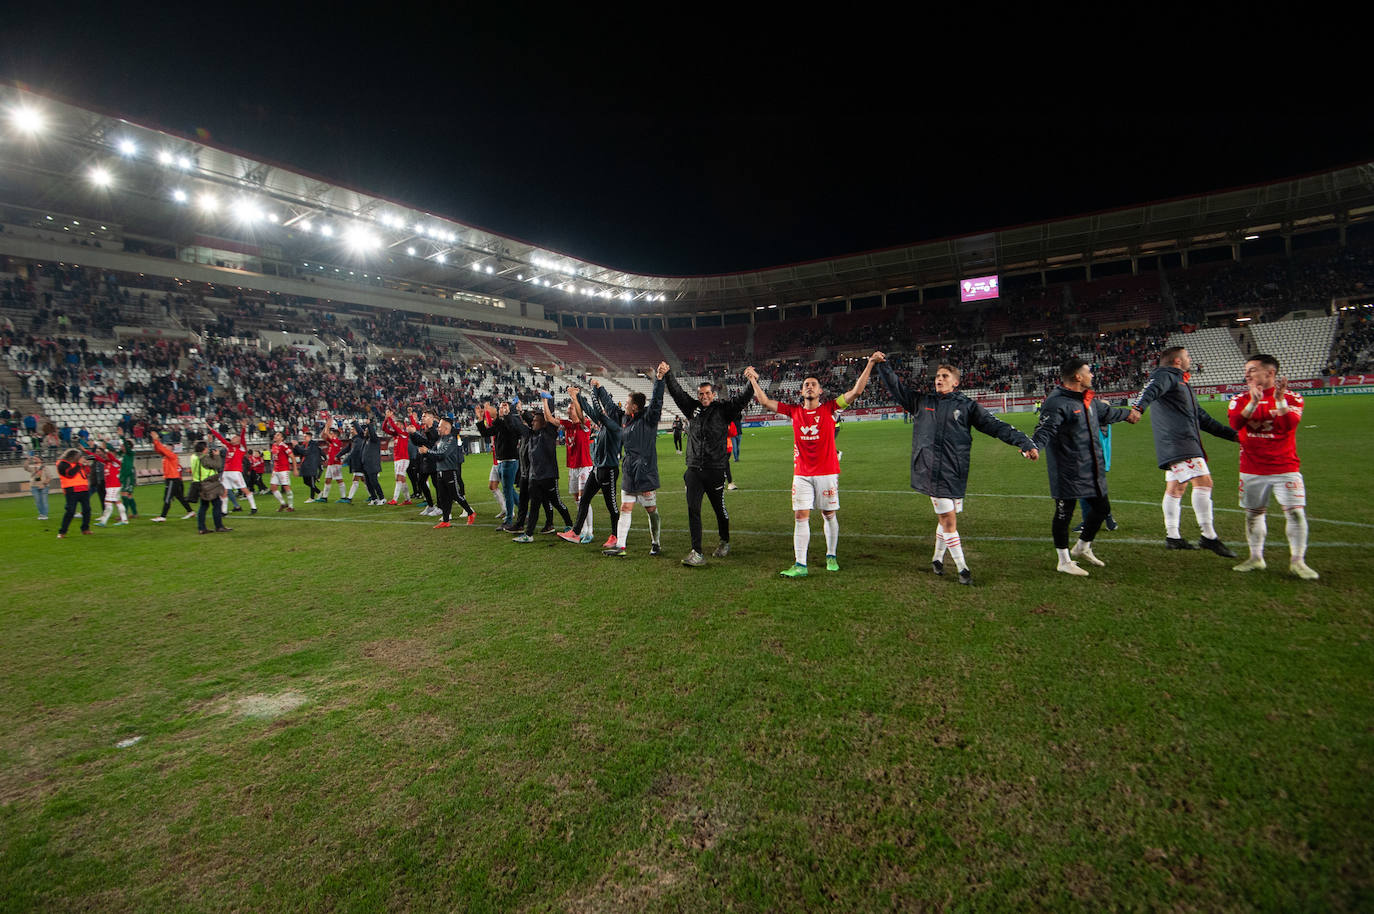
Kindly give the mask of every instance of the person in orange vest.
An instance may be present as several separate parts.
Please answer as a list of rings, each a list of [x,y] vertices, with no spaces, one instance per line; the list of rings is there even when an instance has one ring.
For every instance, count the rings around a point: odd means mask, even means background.
[[[151,431],[150,435],[155,451],[161,456],[164,482],[164,496],[161,514],[152,518],[152,522],[165,522],[169,510],[174,499],[180,502],[187,513],[181,518],[185,520],[195,516],[195,511],[185,497],[182,482],[182,469],[178,455],[161,441],[158,431]]]
[[[725,466],[725,474],[728,490],[737,490],[738,486],[733,481],[733,476],[730,466],[731,462],[738,462],[737,450],[739,439],[739,432],[738,425],[732,421],[728,426],[726,444],[727,460]]]
[[[91,469],[78,448],[72,448],[64,452],[57,465],[59,479],[65,498],[65,508],[63,518],[57,538],[65,538],[78,505],[82,514],[81,533],[89,535],[91,518],[89,478]]]

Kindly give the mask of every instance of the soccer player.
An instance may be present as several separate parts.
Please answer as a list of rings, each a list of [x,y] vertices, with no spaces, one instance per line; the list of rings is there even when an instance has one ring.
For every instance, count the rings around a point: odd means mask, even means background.
[[[1266,511],[1271,491],[1285,513],[1285,528],[1290,550],[1290,573],[1304,580],[1316,580],[1320,575],[1305,563],[1308,528],[1305,516],[1305,487],[1296,450],[1296,432],[1303,414],[1303,398],[1288,391],[1286,378],[1278,376],[1279,364],[1275,356],[1259,354],[1248,359],[1244,366],[1247,391],[1231,399],[1228,412],[1229,425],[1238,432],[1240,445],[1239,501],[1246,514],[1246,531],[1250,557],[1233,568],[1240,573],[1265,569],[1263,549],[1267,531]]]
[[[437,457],[429,451],[437,444],[440,434],[438,426],[439,417],[432,409],[424,409],[419,420],[410,414],[406,429],[410,440],[408,449],[412,456],[411,470],[418,493],[427,506],[420,512],[420,516],[441,516],[442,512],[437,502],[439,480],[436,465]],[[430,480],[433,480],[435,492],[431,492]],[[421,453],[419,446],[423,446],[427,449]]]
[[[119,478],[121,492],[122,504],[126,507],[130,517],[136,519],[138,515],[136,500],[134,496],[137,484],[137,473],[135,465],[135,454],[133,442],[127,438],[122,440],[122,446],[118,454],[121,461],[121,470]]]
[[[415,431],[411,433],[410,441],[418,455],[424,456],[431,461],[435,469],[435,482],[440,522],[434,525],[435,530],[451,528],[451,511],[455,500],[467,516],[467,525],[475,524],[475,513],[466,500],[461,470],[465,457],[461,441],[455,433],[451,419],[443,418],[438,421],[433,438],[426,432]]]
[[[557,449],[558,426],[549,419],[546,399],[543,413],[532,413],[528,424],[515,412],[511,413],[510,422],[526,440],[529,468],[527,521],[523,531],[513,541],[520,543],[533,542],[533,535],[538,519],[540,505],[544,506],[546,515],[551,519],[550,509],[556,510],[564,521],[564,532],[571,532],[572,519],[558,493],[558,472]]]
[[[239,436],[236,442],[225,439],[213,426],[208,427],[209,431],[225,447],[224,468],[220,475],[220,482],[226,494],[223,514],[227,512],[227,499],[229,494],[236,492],[245,495],[249,503],[251,515],[257,513],[256,501],[243,476],[243,463],[247,450],[246,443],[247,421],[241,427]],[[234,511],[242,511],[236,505]]]
[[[272,460],[272,470],[270,492],[279,503],[278,512],[285,511],[294,512],[294,499],[291,481],[292,472],[295,466],[294,451],[286,441],[282,432],[278,431],[274,434],[271,448]]]
[[[589,414],[593,420],[617,430],[624,447],[621,483],[621,503],[615,543],[603,549],[603,555],[624,557],[634,506],[638,503],[646,509],[651,539],[650,556],[661,555],[660,535],[661,520],[656,503],[656,491],[659,487],[656,446],[657,427],[661,415],[664,385],[661,373],[657,373],[651,399],[647,402],[642,392],[632,392],[624,408],[617,405],[603,386],[593,379],[592,384],[596,400],[589,405]]]
[[[566,453],[565,460],[568,472],[570,494],[578,506],[579,516],[584,522],[585,529],[579,528],[579,534],[584,535],[590,540],[593,536],[593,519],[590,499],[584,516],[581,507],[581,496],[590,478],[593,467],[591,452],[590,423],[582,413],[576,399],[577,388],[568,388],[571,398],[568,419],[558,419],[552,412],[550,399],[541,397],[542,408],[545,422],[552,426],[563,428]]]
[[[1078,564],[1077,558],[1099,567],[1106,564],[1093,553],[1092,543],[1101,526],[1110,515],[1102,427],[1128,419],[1129,410],[1109,407],[1104,401],[1094,398],[1092,370],[1082,358],[1071,357],[1061,365],[1061,383],[1044,402],[1033,438],[1034,445],[1046,453],[1050,492],[1056,506],[1052,522],[1052,535],[1058,558],[1056,571],[1077,576],[1088,576],[1089,572]],[[1069,527],[1077,502],[1080,498],[1087,506],[1079,540],[1069,549]]]
[[[152,518],[153,522],[165,522],[173,500],[179,501],[187,513],[183,516],[183,520],[193,517],[195,512],[183,493],[182,478],[182,469],[178,455],[169,447],[163,443],[158,431],[151,431],[150,435],[156,452],[162,457],[162,463],[164,482],[164,496],[161,514]]]
[[[392,437],[393,466],[395,481],[392,498],[385,503],[392,506],[413,504],[410,499],[401,500],[401,496],[406,493],[409,482],[409,470],[410,464],[408,444],[408,435],[395,420],[394,412],[387,408],[383,422],[383,431]]]
[[[128,525],[128,518],[122,495],[120,483],[121,461],[116,451],[109,444],[97,445],[97,451],[88,451],[87,455],[104,466],[105,487],[104,492],[104,510],[94,525],[98,527],[105,527],[113,510],[117,507],[120,519],[116,525]]]
[[[751,388],[744,388],[732,400],[718,399],[714,385],[705,381],[699,383],[695,400],[681,388],[666,362],[660,362],[657,376],[663,379],[668,392],[687,420],[685,481],[689,527],[692,549],[681,563],[691,568],[706,565],[702,544],[701,504],[703,496],[708,497],[717,519],[719,543],[713,553],[714,558],[729,555],[729,519],[724,502],[724,493],[727,482],[729,427],[737,422],[754,393]]]
[[[944,573],[944,556],[947,550],[958,569],[960,585],[973,585],[972,575],[965,558],[957,528],[957,515],[962,512],[968,477],[973,428],[1020,449],[1023,458],[1037,460],[1039,453],[1031,439],[1014,427],[998,419],[975,401],[957,391],[960,377],[959,368],[949,364],[937,365],[932,390],[921,390],[902,383],[881,352],[876,354],[879,376],[889,393],[913,419],[910,483],[913,489],[929,496],[938,521],[931,568],[937,576]]]
[[[813,509],[821,509],[826,543],[826,570],[833,572],[839,571],[837,557],[839,497],[838,492],[839,461],[835,447],[834,414],[852,404],[866,389],[879,353],[873,353],[852,388],[834,399],[821,402],[822,388],[818,377],[809,376],[804,379],[801,389],[801,404],[793,404],[772,400],[760,387],[756,370],[752,366],[746,369],[745,376],[750,382],[755,400],[766,409],[791,418],[794,435],[794,472],[791,495],[794,518],[794,564],[781,572],[782,576],[794,578],[807,576],[807,556],[811,534],[809,519]]]
[[[619,427],[594,423],[596,431],[590,450],[593,471],[584,482],[578,505],[578,513],[571,529],[557,535],[568,542],[585,544],[593,540],[590,525],[591,504],[599,491],[603,496],[608,515],[613,520],[612,532],[602,547],[609,549],[617,544],[614,521],[618,514],[614,500],[619,473],[619,459],[622,446]],[[593,411],[583,396],[579,387],[569,387],[568,392],[577,406],[577,415],[584,418]],[[589,525],[586,531],[581,530],[585,523]],[[599,383],[592,381],[594,388]]]
[[[344,495],[341,453],[347,449],[349,443],[340,434],[338,430],[328,423],[326,416],[326,426],[323,432],[325,442],[326,456],[323,488],[319,497],[314,500],[319,503],[328,503],[329,486],[337,480],[341,501]]]
[[[1134,425],[1151,405],[1157,402],[1160,406],[1151,419],[1158,466],[1165,471],[1166,489],[1162,504],[1166,531],[1166,547],[1175,550],[1206,549],[1224,557],[1236,557],[1234,553],[1220,541],[1213,524],[1212,480],[1200,434],[1200,430],[1229,441],[1238,441],[1237,431],[1212,418],[1199,404],[1189,382],[1190,356],[1186,347],[1171,347],[1160,354],[1159,365],[1131,406],[1128,421]],[[1202,536],[1196,545],[1182,538],[1180,531],[1182,496],[1191,483],[1192,489],[1192,506]]]
[[[676,416],[673,421],[672,430],[675,450],[678,454],[682,454],[683,434],[685,427],[681,416]]]

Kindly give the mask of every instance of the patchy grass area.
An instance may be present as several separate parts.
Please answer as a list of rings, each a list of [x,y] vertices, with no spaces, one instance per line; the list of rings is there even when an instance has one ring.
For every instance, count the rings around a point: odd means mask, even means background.
[[[1313,520],[1309,561],[1323,576],[1313,585],[1287,577],[1282,522],[1271,518],[1268,573],[1241,576],[1210,552],[1166,553],[1148,424],[1116,427],[1112,489],[1120,529],[1098,539],[1106,567],[1081,580],[1054,573],[1045,467],[979,435],[962,533],[977,587],[929,573],[934,517],[907,485],[908,425],[845,423],[839,573],[780,579],[791,558],[789,431],[748,432],[731,494],[732,556],[692,570],[677,563],[688,549],[678,455],[660,438],[665,556],[653,560],[641,512],[624,561],[547,538],[522,546],[494,530],[492,500],[476,496],[481,526],[438,531],[411,509],[302,504],[295,514],[232,515],[233,534],[197,538],[193,521],[149,524],[157,491],[140,491],[143,520],[60,541],[20,498],[0,504],[5,560],[5,662],[0,665],[0,910],[759,910],[1179,908],[1367,910],[1374,901],[1370,812],[1374,805],[1371,501],[1372,400],[1312,398],[1300,440]],[[1217,441],[1212,451],[1222,538],[1244,552],[1234,446]],[[486,463],[468,464],[469,491],[484,489]],[[824,551],[817,517],[811,555]]]

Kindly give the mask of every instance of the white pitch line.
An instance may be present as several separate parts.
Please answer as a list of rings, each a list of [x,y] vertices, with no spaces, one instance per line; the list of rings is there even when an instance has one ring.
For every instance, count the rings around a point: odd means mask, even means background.
[[[1050,500],[1049,494],[967,493],[967,498],[993,498],[1035,500]],[[881,495],[921,495],[913,490],[873,490],[851,489],[841,487],[841,494]],[[1374,523],[1359,522],[1315,517],[1308,514],[1308,521],[1370,529],[1374,529]],[[1111,501],[1113,505],[1121,504],[1159,507],[1160,501],[1145,501],[1118,499],[1112,496]],[[734,496],[746,492],[775,494],[790,493],[790,489],[742,489],[734,491]],[[1237,514],[1244,514],[1242,509],[1214,505],[1213,511]]]
[[[422,522],[415,521],[357,518],[338,518],[289,516],[285,517],[258,518],[262,520],[301,522],[342,523],[381,525],[422,526]],[[926,542],[927,536],[917,535],[853,532],[842,533],[846,538]],[[1013,537],[976,535],[972,541],[1046,543],[1050,537]],[[1106,538],[1096,541],[1102,543],[1133,545],[1160,545],[1163,539],[1121,538],[1105,534]],[[774,530],[744,530],[731,527],[732,535],[771,537],[792,537],[792,531]],[[1368,548],[1370,543],[1342,542],[1309,542],[1308,547]],[[689,529],[664,527],[663,532],[678,534],[689,534]],[[479,523],[472,526],[479,529],[490,530],[495,529],[495,524]],[[455,521],[452,529],[457,530],[467,527],[465,522]],[[544,535],[550,542],[557,538],[551,535]]]

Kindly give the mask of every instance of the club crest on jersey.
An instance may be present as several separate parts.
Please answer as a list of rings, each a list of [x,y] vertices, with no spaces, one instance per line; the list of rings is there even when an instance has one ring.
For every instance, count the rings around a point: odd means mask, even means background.
[[[953,420],[957,422],[960,418],[962,410],[956,409],[953,413]]]

